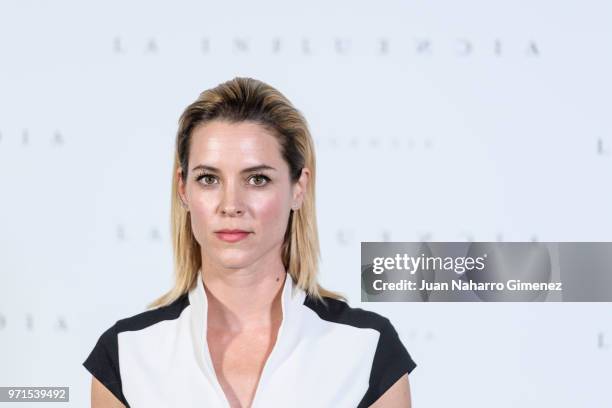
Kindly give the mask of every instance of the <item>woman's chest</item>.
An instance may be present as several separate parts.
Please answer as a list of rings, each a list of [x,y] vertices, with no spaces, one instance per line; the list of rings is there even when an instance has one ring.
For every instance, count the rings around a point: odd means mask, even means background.
[[[229,337],[207,336],[208,341],[191,342],[187,336],[159,341],[151,348],[139,343],[121,342],[120,353],[122,357],[121,373],[124,392],[132,407],[167,407],[171,406],[190,407],[204,406],[212,408],[242,407],[263,408],[279,406],[302,408],[335,406],[356,407],[367,390],[376,342],[367,347],[355,347],[359,343],[359,336],[352,336],[350,341],[341,341],[333,336],[296,335],[291,342],[287,336],[280,338],[273,355],[270,354],[274,343],[266,333],[251,333],[242,337]],[[206,361],[207,348],[210,353],[210,366]]]

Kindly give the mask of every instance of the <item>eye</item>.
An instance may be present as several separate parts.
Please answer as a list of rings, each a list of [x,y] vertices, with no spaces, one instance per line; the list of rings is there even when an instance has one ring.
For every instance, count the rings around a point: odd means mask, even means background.
[[[254,179],[266,181],[263,183],[255,183],[256,186],[262,186],[268,184],[268,183],[270,180],[270,178],[262,174],[255,174],[249,179]]]
[[[202,179],[206,180],[207,179],[213,179],[216,177],[213,175],[204,173],[204,174],[199,175],[196,179],[198,181],[202,180]],[[201,184],[208,185],[213,184],[211,183],[205,182]]]

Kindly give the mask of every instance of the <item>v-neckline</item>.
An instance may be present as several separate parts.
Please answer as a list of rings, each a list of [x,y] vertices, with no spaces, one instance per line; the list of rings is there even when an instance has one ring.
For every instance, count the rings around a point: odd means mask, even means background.
[[[286,273],[281,295],[281,321],[273,347],[265,361],[254,392],[249,408],[257,408],[258,397],[265,386],[268,372],[275,367],[276,356],[280,353],[285,354],[295,341],[299,318],[297,311],[305,299],[306,293],[297,286],[290,275]],[[201,270],[198,270],[198,276],[196,285],[189,293],[190,304],[193,306],[191,324],[196,358],[200,367],[212,383],[225,408],[232,408],[216,374],[207,340],[208,326],[208,302],[202,278]]]

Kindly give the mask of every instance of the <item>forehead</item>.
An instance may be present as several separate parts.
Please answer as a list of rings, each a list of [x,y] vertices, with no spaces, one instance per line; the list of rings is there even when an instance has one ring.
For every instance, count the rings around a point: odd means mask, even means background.
[[[229,161],[233,162],[261,164],[261,162],[272,163],[277,163],[282,160],[279,143],[274,135],[260,124],[253,122],[246,122],[232,123],[221,121],[214,121],[198,126],[192,131],[190,147],[190,162],[207,160],[207,164],[215,163],[221,167]]]

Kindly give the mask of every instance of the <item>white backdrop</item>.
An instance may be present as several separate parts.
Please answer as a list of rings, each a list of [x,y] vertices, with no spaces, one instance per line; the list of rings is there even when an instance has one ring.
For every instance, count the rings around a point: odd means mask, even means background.
[[[314,0],[295,4],[279,1],[190,2],[114,1],[99,2],[2,0],[0,10],[0,386],[70,386],[70,407],[88,407],[90,376],[81,364],[102,332],[118,319],[138,313],[171,285],[171,245],[169,239],[169,201],[173,144],[179,114],[201,91],[238,75],[263,79],[288,96],[309,121],[316,142],[318,166],[317,206],[322,250],[321,281],[324,286],[346,293],[353,305],[380,312],[391,319],[418,365],[411,377],[414,407],[610,407],[612,368],[612,306],[608,303],[430,303],[360,303],[360,241],[474,240],[609,241],[612,237],[610,176],[612,172],[612,48],[611,3],[603,1],[389,1],[367,2]]]

